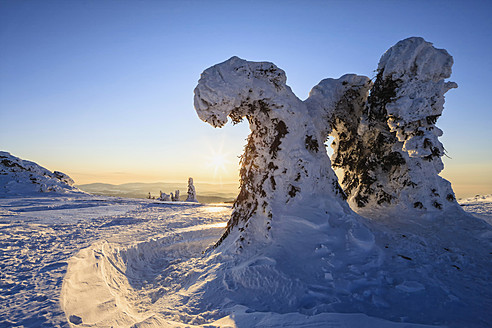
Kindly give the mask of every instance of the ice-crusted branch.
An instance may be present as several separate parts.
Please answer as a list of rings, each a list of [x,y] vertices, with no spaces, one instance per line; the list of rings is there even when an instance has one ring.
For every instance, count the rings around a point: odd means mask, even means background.
[[[324,79],[310,91],[310,96],[306,101],[312,112],[318,112],[322,120],[316,120],[317,129],[321,134],[324,141],[329,135],[334,137],[334,141],[332,145],[334,149],[334,154],[331,159],[333,167],[343,167],[347,166],[349,162],[358,162],[359,154],[350,150],[354,149],[354,145],[358,144],[357,149],[362,147],[360,138],[358,134],[358,128],[366,102],[369,89],[373,85],[368,77],[351,74],[347,74],[338,79]]]

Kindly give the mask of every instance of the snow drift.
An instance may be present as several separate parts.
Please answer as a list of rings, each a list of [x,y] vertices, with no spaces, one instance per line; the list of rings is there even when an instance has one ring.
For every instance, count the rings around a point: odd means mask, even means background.
[[[83,193],[78,189],[73,187],[74,181],[67,175],[61,172],[57,171],[52,172],[31,161],[23,160],[10,154],[11,153],[0,151],[0,194],[9,195],[16,195],[29,194],[43,192],[72,193]]]

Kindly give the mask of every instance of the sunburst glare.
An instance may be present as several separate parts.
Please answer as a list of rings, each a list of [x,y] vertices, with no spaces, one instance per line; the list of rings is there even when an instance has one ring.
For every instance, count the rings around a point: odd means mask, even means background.
[[[214,177],[216,177],[222,173],[227,173],[227,165],[231,163],[229,159],[228,158],[228,154],[222,153],[221,149],[217,150],[211,150],[211,154],[209,156],[207,160],[207,166],[214,169]]]

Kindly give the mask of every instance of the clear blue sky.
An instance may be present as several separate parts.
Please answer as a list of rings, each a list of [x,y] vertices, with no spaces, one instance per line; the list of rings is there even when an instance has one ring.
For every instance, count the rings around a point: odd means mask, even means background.
[[[237,181],[238,158],[249,130],[245,123],[217,130],[199,120],[193,108],[193,91],[202,70],[236,55],[244,59],[270,61],[286,71],[289,85],[301,99],[305,99],[310,89],[322,79],[352,73],[373,77],[380,56],[397,41],[412,36],[421,36],[453,55],[455,62],[451,79],[459,84],[459,88],[448,92],[444,112],[437,125],[444,130],[442,141],[451,159],[445,159],[446,170],[442,174],[452,182],[458,195],[492,192],[492,121],[489,76],[492,71],[492,1],[164,1],[2,1],[0,5],[0,148],[22,158],[35,161],[52,170],[61,170],[74,177],[77,182],[185,181],[189,175],[200,181]],[[224,154],[229,163],[222,169],[211,163],[216,155]]]

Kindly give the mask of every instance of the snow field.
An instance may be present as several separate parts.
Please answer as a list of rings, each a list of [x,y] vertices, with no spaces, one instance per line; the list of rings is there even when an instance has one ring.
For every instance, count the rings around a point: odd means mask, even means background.
[[[134,327],[257,327],[291,325],[306,327],[416,327],[424,326],[486,327],[491,318],[486,309],[491,307],[490,263],[487,259],[491,239],[482,232],[489,230],[484,222],[457,209],[433,218],[392,217],[390,223],[385,217],[378,221],[333,215],[326,221],[326,214],[307,205],[284,213],[282,224],[275,228],[270,244],[265,244],[261,253],[232,254],[234,242],[225,243],[215,251],[202,253],[221,235],[231,208],[198,207],[187,209],[166,218],[167,225],[159,232],[143,235],[137,230],[128,230],[92,245],[70,260],[61,295],[61,304],[72,326],[98,327],[105,326]],[[150,214],[147,208],[140,213]],[[154,225],[160,222],[150,218]]]
[[[156,235],[182,225],[181,220],[186,221],[190,214],[182,210],[194,207],[183,203],[178,205],[164,204],[138,199],[124,199],[109,197],[94,197],[82,194],[71,195],[51,193],[46,193],[33,197],[5,196],[0,199],[0,327],[69,327],[67,320],[59,305],[60,293],[69,258],[98,240],[104,240],[117,237],[124,239],[130,229],[133,242]],[[164,219],[177,213],[182,213],[172,224]]]
[[[370,221],[359,218],[364,224],[334,216],[323,221],[324,214],[305,207],[285,214],[286,224],[275,227],[275,237],[289,248],[271,245],[265,254],[242,254],[243,261],[227,254],[226,243],[221,253],[202,253],[222,234],[224,222],[230,217],[231,207],[159,203],[150,201],[86,196],[58,197],[57,196],[1,198],[0,237],[0,327],[99,327],[103,326],[138,327],[257,327],[291,325],[299,327],[419,327],[425,326],[484,327],[491,321],[490,240],[492,236],[484,221],[457,211],[444,213],[441,217],[385,218]],[[463,208],[479,214],[483,219],[492,217],[491,195],[461,201]],[[56,208],[64,214],[52,219]],[[310,232],[307,236],[299,235],[307,226]],[[298,249],[312,249],[300,254]],[[331,231],[328,239],[323,231]]]

